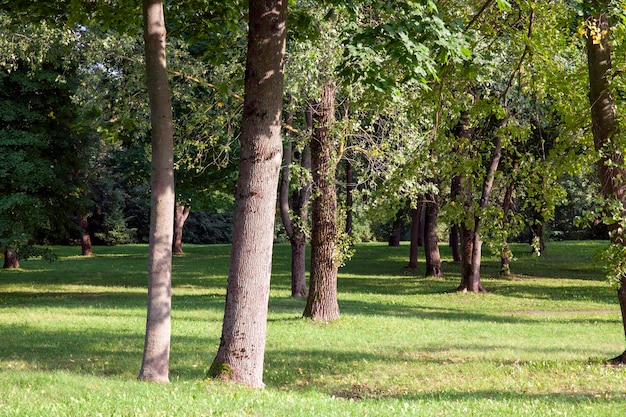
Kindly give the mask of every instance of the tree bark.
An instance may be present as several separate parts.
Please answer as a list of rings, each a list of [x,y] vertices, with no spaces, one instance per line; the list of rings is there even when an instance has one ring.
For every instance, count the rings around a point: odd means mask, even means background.
[[[293,240],[291,245],[292,253],[292,296],[300,298],[307,297],[309,292],[306,281],[306,249],[307,235],[305,231],[308,223],[308,209],[311,192],[311,184],[307,183],[301,189],[294,192],[293,201],[293,211],[298,216],[299,220],[295,226]],[[302,152],[301,159],[301,165],[304,169],[311,170],[311,149],[307,143]]]
[[[138,379],[163,383],[168,382],[171,327],[171,269],[174,216],[173,209],[175,200],[173,166],[173,140],[172,109],[166,65],[166,32],[162,0],[143,0],[143,8],[147,87],[149,98],[152,142],[151,203],[148,278],[148,300],[145,341],[142,364]]]
[[[337,273],[338,267],[336,258],[337,222],[337,204],[335,180],[336,158],[333,139],[330,131],[334,120],[335,87],[328,82],[323,88],[320,102],[315,110],[316,128],[311,144],[313,184],[315,188],[314,198],[312,204],[312,224],[310,290],[303,316],[316,320],[329,321],[339,318],[340,314],[337,299]]]
[[[353,234],[353,191],[355,187],[354,182],[354,175],[353,171],[352,162],[347,158],[345,162],[346,186],[346,224],[345,226],[346,234],[351,238]]]
[[[411,224],[409,256],[409,262],[408,269],[416,270],[418,266],[418,260],[419,246],[418,242],[419,236],[421,213],[421,209],[422,205],[418,203],[417,208],[411,209]]]
[[[81,234],[81,252],[82,256],[86,256],[88,257],[93,255],[92,243],[89,231],[89,224],[87,215],[80,215],[77,217],[77,221]]]
[[[392,224],[392,229],[389,236],[388,241],[388,245],[395,247],[400,246],[401,234],[402,230],[401,229],[401,217],[400,212],[398,212]]]
[[[482,240],[480,236],[482,225],[482,218],[480,214],[474,214],[474,224],[472,232],[473,241],[472,245],[471,264],[471,270],[467,282],[467,288],[463,288],[462,291],[482,292],[486,292],[481,282],[480,272],[482,249]],[[479,210],[483,210],[487,206],[493,185],[494,180],[501,156],[501,138],[496,136],[494,145],[494,149],[491,158],[482,187],[481,197],[479,203]]]
[[[175,203],[174,212],[174,229],[172,250],[173,254],[183,254],[182,241],[183,235],[184,225],[189,216],[190,212],[190,208],[188,206],[184,206],[177,203]]]
[[[426,201],[424,206],[425,214],[425,240],[424,244],[425,252],[426,274],[427,277],[442,277],[443,275],[441,267],[441,258],[439,250],[438,242],[437,221],[439,212],[438,197],[435,193],[429,193],[426,198]]]
[[[279,194],[279,205],[282,223],[289,240],[291,249],[291,287],[292,297],[301,298],[308,296],[308,288],[306,284],[306,235],[305,230],[308,219],[308,201],[310,197],[310,185],[306,185],[299,189],[293,191],[290,205],[290,167],[293,162],[299,162],[303,168],[310,169],[311,165],[310,149],[307,144],[299,158],[297,152],[293,152],[293,144],[288,140],[283,147],[283,158]],[[293,112],[286,115],[286,123],[292,126]],[[290,217],[293,213],[294,218]]]
[[[4,256],[3,269],[21,268],[20,267],[20,265],[19,260],[16,253],[13,249],[7,248],[6,248],[4,252]]]
[[[613,138],[617,131],[617,122],[615,102],[610,90],[607,75],[612,71],[611,52],[608,36],[611,27],[608,15],[601,12],[597,17],[587,16],[588,30],[586,43],[589,77],[589,97],[591,109],[592,127],[595,148],[601,155],[599,162],[599,174],[603,193],[607,199],[617,200],[623,204],[626,203],[626,171],[622,149],[614,143]],[[626,335],[626,277],[622,276],[617,293],[621,311],[624,334]],[[611,233],[611,244],[626,245],[626,238],[620,224],[609,225]],[[626,350],[624,353],[612,359],[613,363],[626,363]],[[598,30],[597,34],[591,33],[592,26]]]
[[[451,248],[453,261],[457,262],[461,261],[461,256],[459,250],[459,246],[460,230],[458,224],[452,224],[450,227],[449,241],[449,245]],[[457,176],[454,176],[451,183],[451,187],[450,196],[452,201],[456,200],[457,196],[461,193],[461,177]]]
[[[513,193],[515,188],[515,183],[513,179],[511,179],[507,188],[504,196],[502,205],[503,221],[503,226],[505,230],[508,229],[508,217],[512,204],[513,197]],[[510,276],[510,251],[508,241],[505,241],[501,253],[501,267],[500,274],[506,277]],[[514,164],[514,170],[517,166],[517,164]]]
[[[275,215],[278,181],[282,157],[281,122],[284,77],[283,64],[285,51],[287,0],[250,0],[249,5],[249,24],[244,103],[241,131],[241,148],[238,179],[235,200],[235,218],[224,315],[220,345],[207,375],[256,388],[264,387],[263,372]]]

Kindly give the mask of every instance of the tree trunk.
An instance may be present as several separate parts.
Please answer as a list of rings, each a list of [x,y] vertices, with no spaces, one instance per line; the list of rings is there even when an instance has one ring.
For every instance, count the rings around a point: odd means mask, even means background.
[[[6,248],[4,252],[4,256],[3,269],[21,268],[20,267],[20,265],[19,260],[15,251],[9,248]]]
[[[450,226],[449,239],[449,244],[451,251],[453,262],[459,262],[461,259],[459,248],[459,235],[460,233],[459,226],[455,224]]]
[[[289,199],[290,191],[290,168],[292,161],[300,159],[300,163],[303,168],[310,169],[311,156],[309,146],[306,145],[300,157],[293,151],[293,144],[289,141],[284,145],[279,194],[279,204],[282,223],[289,240],[291,248],[291,283],[292,297],[302,298],[308,296],[308,288],[306,284],[306,236],[305,231],[308,215],[308,202],[310,195],[310,185],[306,185],[300,189],[292,191],[291,208]],[[291,126],[293,122],[293,113],[289,112],[286,117],[286,123]],[[293,212],[294,218],[290,217]]]
[[[87,215],[80,215],[77,217],[77,221],[81,234],[81,252],[82,256],[86,256],[88,257],[93,255],[92,244],[89,231],[89,224]]]
[[[295,226],[293,240],[291,243],[292,249],[292,296],[300,298],[307,297],[309,292],[306,281],[306,230],[308,222],[308,209],[311,191],[311,184],[307,183],[301,189],[294,192],[293,201],[293,210],[299,220]],[[303,150],[301,157],[301,165],[303,169],[311,170],[311,153],[310,146],[306,145]]]
[[[511,179],[507,188],[504,196],[502,205],[503,223],[503,227],[506,231],[508,228],[508,217],[512,204],[513,197],[513,193],[515,188],[515,183],[513,179]],[[510,251],[507,238],[503,243],[503,247],[501,251],[501,266],[500,275],[507,277],[510,275]],[[516,162],[514,165],[514,169],[516,169],[518,165]]]
[[[166,65],[166,32],[162,0],[143,0],[143,6],[147,88],[149,94],[152,144],[151,203],[148,278],[148,300],[145,341],[142,364],[138,379],[164,383],[168,382],[171,327],[171,269],[174,216],[173,209],[175,200],[173,166],[173,134],[171,102]]]
[[[610,45],[608,39],[611,27],[608,16],[604,13],[600,13],[598,17],[587,17],[588,30],[586,47],[587,51],[589,78],[589,98],[591,107],[592,127],[595,148],[601,155],[599,162],[599,174],[603,193],[607,199],[616,200],[622,204],[626,203],[626,170],[624,166],[623,149],[619,148],[619,141],[616,149],[613,138],[617,130],[617,122],[615,102],[610,90],[607,75],[612,69]],[[621,311],[623,328],[626,336],[626,277],[622,276],[617,293]],[[621,224],[615,224],[610,226],[612,244],[626,245],[626,238]],[[622,354],[612,359],[613,363],[626,363],[626,350]],[[597,34],[591,33],[592,27],[597,29]],[[624,218],[624,211],[620,215]]]
[[[468,282],[467,290],[474,292],[486,292],[481,282],[480,271],[482,251],[482,240],[480,236],[482,225],[482,218],[480,214],[474,216],[473,239],[471,261],[471,270]],[[496,135],[494,148],[488,168],[483,183],[481,197],[479,203],[479,210],[483,210],[487,206],[493,185],[494,180],[501,156],[501,138]]]
[[[416,270],[418,266],[418,259],[419,247],[418,243],[419,235],[420,224],[421,214],[420,204],[418,204],[418,208],[411,209],[411,230],[410,239],[409,258],[409,262],[408,269]]]
[[[442,277],[443,275],[441,268],[441,258],[439,250],[438,241],[437,222],[439,210],[438,197],[434,192],[427,195],[424,207],[425,213],[425,242],[424,246],[425,250],[426,276],[429,277]]]
[[[241,148],[238,179],[235,197],[235,218],[225,308],[220,345],[208,375],[258,388],[264,387],[263,370],[274,230],[274,223],[279,173],[282,159],[281,117],[284,76],[283,63],[285,47],[287,0],[250,0],[249,5],[249,25],[244,104],[241,128]]]
[[[175,202],[174,215],[174,230],[172,252],[175,254],[183,254],[182,243],[184,225],[189,216],[190,212],[190,208],[186,206],[183,206]]]
[[[459,227],[459,231],[461,251],[461,282],[458,288],[458,291],[466,292],[469,291],[474,291],[470,283],[470,281],[472,270],[472,260],[474,239],[473,234],[473,229],[468,227],[464,221]]]
[[[337,207],[335,182],[336,158],[331,130],[334,118],[335,87],[328,82],[323,88],[320,102],[316,109],[314,116],[316,120],[316,128],[311,144],[313,182],[315,189],[315,196],[312,203],[312,225],[310,290],[303,316],[316,320],[328,321],[339,318],[340,314],[337,299],[337,273],[338,267],[335,255],[337,235]]]
[[[347,158],[345,162],[346,184],[346,223],[345,227],[346,233],[351,238],[353,234],[353,191],[355,187],[354,183],[352,162]]]
[[[461,261],[461,256],[459,250],[459,246],[460,230],[458,224],[452,224],[450,227],[449,241],[449,245],[451,248],[453,261],[457,262]],[[451,183],[450,197],[452,201],[455,201],[461,192],[461,184],[462,180],[460,176],[454,176]]]
[[[392,227],[388,241],[388,245],[395,247],[400,246],[401,234],[402,230],[401,227],[401,223],[400,212],[398,212],[393,222]]]

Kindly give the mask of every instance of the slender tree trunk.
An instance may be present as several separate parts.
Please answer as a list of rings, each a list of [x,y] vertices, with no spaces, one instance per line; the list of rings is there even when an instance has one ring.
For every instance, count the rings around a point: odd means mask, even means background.
[[[9,248],[6,248],[4,252],[4,256],[3,269],[21,268],[20,267],[20,265],[19,260],[15,251]]]
[[[294,229],[294,236],[292,244],[292,296],[297,297],[307,297],[309,292],[306,280],[306,249],[307,235],[305,231],[308,223],[308,209],[311,191],[311,184],[307,183],[301,189],[296,191],[293,199],[294,203],[294,212],[298,216],[299,220]],[[302,151],[301,160],[301,165],[303,169],[311,170],[311,150],[309,145],[306,145]]]
[[[438,197],[434,192],[427,195],[427,196],[424,208],[426,212],[425,215],[425,252],[426,276],[437,277],[442,277],[443,275],[441,267],[441,258],[439,250],[438,241],[437,222],[439,210]]]
[[[607,76],[612,70],[611,51],[608,39],[611,27],[608,15],[601,12],[597,17],[587,16],[588,28],[595,28],[599,31],[595,34],[588,30],[586,47],[587,51],[589,78],[589,98],[591,107],[592,127],[595,149],[601,153],[601,157],[599,161],[599,173],[603,194],[609,199],[616,200],[622,204],[626,203],[626,169],[624,165],[623,149],[619,148],[619,140],[617,147],[613,140],[618,124],[614,99],[611,93]],[[617,293],[622,315],[623,330],[626,336],[626,277],[622,276]],[[626,245],[626,238],[621,224],[610,225],[611,244]],[[612,359],[612,363],[626,363],[626,350],[622,354]]]
[[[449,244],[451,251],[453,262],[459,262],[461,259],[459,248],[460,243],[459,238],[460,231],[458,225],[454,224],[450,226],[449,237]]]
[[[304,230],[308,219],[308,202],[310,195],[310,185],[306,185],[292,193],[291,208],[289,199],[290,191],[290,168],[292,161],[300,159],[300,165],[306,169],[310,169],[311,156],[308,144],[299,159],[296,151],[294,154],[291,141],[287,141],[283,148],[283,158],[279,194],[279,204],[282,223],[289,240],[291,249],[291,283],[292,297],[302,298],[308,296],[308,288],[306,284],[306,235]],[[286,117],[286,123],[292,126],[293,118],[293,113],[289,112]],[[293,212],[294,218],[290,217]]]
[[[279,173],[282,159],[281,117],[284,76],[283,65],[285,50],[287,0],[249,0],[249,26],[245,84],[245,94],[241,133],[241,149],[237,187],[235,197],[235,218],[222,333],[219,349],[208,373],[212,377],[228,380],[252,387],[264,387],[263,370],[274,230],[274,223]]]
[[[81,252],[82,256],[92,256],[93,254],[92,244],[89,231],[89,224],[87,215],[80,215],[77,217],[77,221],[81,234]]]
[[[174,254],[183,254],[182,243],[184,225],[189,216],[190,212],[190,208],[186,206],[183,206],[175,202],[174,215],[174,233],[172,250]]]
[[[171,102],[166,65],[166,30],[161,0],[143,0],[143,7],[147,86],[151,110],[152,140],[151,204],[148,275],[148,302],[145,340],[142,364],[138,379],[164,383],[168,382],[171,327],[171,269],[174,216],[173,209],[175,200],[173,166],[173,132]]]
[[[313,182],[315,189],[315,196],[312,203],[312,225],[310,290],[303,316],[316,320],[328,321],[339,318],[340,314],[337,299],[337,271],[338,267],[335,256],[337,235],[337,207],[335,182],[336,158],[333,139],[330,130],[334,120],[335,87],[328,82],[323,88],[320,102],[316,109],[314,116],[317,122],[315,132],[311,144]]]
[[[471,270],[468,282],[467,290],[473,292],[486,292],[481,282],[480,272],[482,249],[482,240],[480,236],[482,225],[482,217],[479,215],[474,215],[473,237],[471,261]],[[479,203],[479,209],[482,210],[487,206],[493,185],[494,180],[501,156],[501,138],[497,135],[495,139],[494,150],[483,183],[481,197]]]
[[[508,186],[503,199],[502,209],[503,217],[503,226],[507,231],[508,227],[508,216],[511,208],[515,183],[513,179],[511,179]],[[500,274],[503,276],[510,276],[510,251],[508,243],[508,240],[506,240],[503,245],[501,253],[501,267]],[[514,170],[517,166],[517,164],[514,164]]]
[[[346,184],[346,223],[345,227],[346,233],[351,238],[353,234],[353,191],[355,187],[354,183],[354,179],[352,163],[348,158],[345,162]]]
[[[460,230],[458,224],[452,224],[450,227],[449,241],[449,245],[451,248],[453,261],[457,262],[461,261],[461,256],[459,250],[459,240]],[[455,175],[452,180],[451,187],[450,197],[453,202],[461,192],[461,177]]]
[[[422,205],[418,203],[418,208],[411,209],[411,232],[410,239],[409,258],[409,262],[408,269],[416,270],[418,266],[418,259],[419,247],[418,243],[419,235],[420,224],[421,214],[421,209]]]
[[[458,288],[458,291],[465,292],[474,290],[470,282],[472,271],[472,261],[474,238],[473,233],[473,229],[468,227],[466,223],[462,223],[459,227],[460,244],[461,254],[461,282]]]
[[[394,220],[392,225],[392,229],[388,241],[388,245],[395,247],[400,246],[401,234],[402,230],[401,229],[401,223],[400,212],[398,212]]]

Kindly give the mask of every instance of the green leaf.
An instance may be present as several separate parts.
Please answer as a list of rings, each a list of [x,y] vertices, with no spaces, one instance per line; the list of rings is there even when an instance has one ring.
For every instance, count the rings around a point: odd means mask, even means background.
[[[511,9],[511,5],[509,1],[507,0],[497,0],[497,4],[499,9],[502,10],[509,10]]]

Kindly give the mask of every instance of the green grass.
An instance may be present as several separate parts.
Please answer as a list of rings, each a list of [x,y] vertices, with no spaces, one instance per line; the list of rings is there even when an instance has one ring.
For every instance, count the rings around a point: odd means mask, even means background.
[[[533,258],[527,245],[514,245],[513,277],[499,279],[497,258],[485,256],[482,275],[489,295],[459,294],[454,291],[460,280],[458,264],[451,263],[449,249],[442,245],[445,279],[423,279],[423,265],[417,275],[405,275],[409,245],[394,248],[379,244],[360,244],[353,259],[339,272],[339,301],[342,318],[329,324],[301,319],[304,301],[290,298],[288,246],[275,246],[265,369],[266,390],[252,390],[204,379],[219,342],[229,254],[229,246],[185,246],[186,255],[174,259],[171,369],[169,386],[137,382],[145,327],[147,246],[98,247],[94,258],[76,256],[80,248],[58,247],[59,261],[51,263],[37,260],[23,261],[21,270],[0,272],[0,416],[381,416],[622,416],[626,405],[626,367],[606,366],[603,361],[624,351],[624,336],[615,292],[603,281],[602,268],[591,260],[603,242],[566,242],[550,244],[547,254]]]

